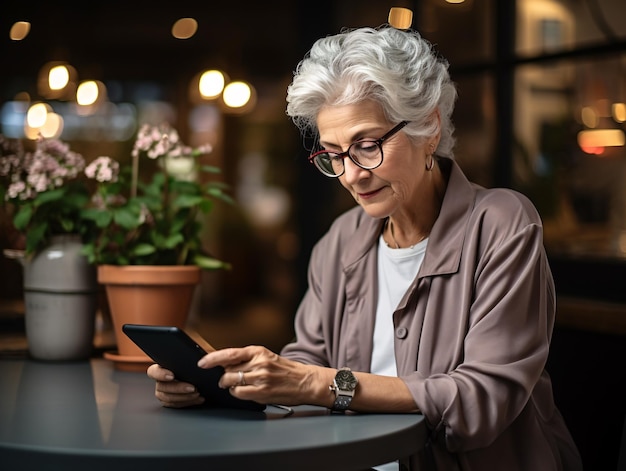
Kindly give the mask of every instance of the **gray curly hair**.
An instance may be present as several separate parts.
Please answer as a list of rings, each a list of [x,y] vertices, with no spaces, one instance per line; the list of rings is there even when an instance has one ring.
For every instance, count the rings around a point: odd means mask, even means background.
[[[385,25],[379,28],[361,28],[343,31],[338,34],[317,40],[295,71],[293,80],[287,90],[287,114],[303,133],[310,132],[317,134],[317,115],[324,106],[353,104],[368,100],[374,100],[380,103],[387,118],[390,122],[411,121],[403,132],[415,139],[424,139],[442,132],[436,154],[453,158],[454,128],[451,118],[457,95],[456,87],[449,77],[447,61],[436,54],[431,44],[413,30],[403,31]],[[437,121],[436,112],[440,115]]]

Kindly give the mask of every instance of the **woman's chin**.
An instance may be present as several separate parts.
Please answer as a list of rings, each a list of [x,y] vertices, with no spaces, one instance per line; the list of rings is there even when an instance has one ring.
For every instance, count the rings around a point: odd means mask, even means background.
[[[359,200],[358,202],[368,216],[377,219],[382,219],[387,217],[392,213],[388,205],[384,205],[380,203],[377,203]]]

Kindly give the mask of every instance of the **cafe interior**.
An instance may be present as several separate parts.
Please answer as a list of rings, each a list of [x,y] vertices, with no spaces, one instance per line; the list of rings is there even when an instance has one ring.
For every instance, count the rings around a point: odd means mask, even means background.
[[[626,366],[626,3],[622,0],[380,0],[373,2],[351,0],[179,1],[168,3],[112,0],[100,3],[24,1],[7,0],[0,7],[0,135],[33,142],[39,134],[64,140],[89,160],[101,155],[127,160],[140,122],[172,122],[188,144],[211,143],[210,165],[217,165],[235,203],[231,206],[217,205],[207,218],[204,241],[214,255],[229,262],[233,269],[205,271],[194,297],[188,324],[216,347],[262,344],[277,351],[293,337],[293,316],[306,287],[307,261],[313,246],[337,216],[355,203],[337,182],[323,177],[307,162],[307,146],[285,113],[286,90],[296,65],[317,38],[348,28],[386,24],[391,7],[406,7],[413,12],[412,25],[447,59],[460,96],[453,116],[457,139],[455,158],[470,179],[486,187],[511,187],[527,195],[537,207],[544,223],[544,240],[557,290],[557,316],[547,368],[552,378],[555,397],[589,470],[626,469]],[[0,256],[0,358],[29,355],[24,326],[23,267],[14,258]],[[94,356],[116,347],[109,319],[104,308],[97,315]],[[0,212],[0,247],[14,250],[17,239],[7,207]],[[47,117],[36,121],[38,108]]]

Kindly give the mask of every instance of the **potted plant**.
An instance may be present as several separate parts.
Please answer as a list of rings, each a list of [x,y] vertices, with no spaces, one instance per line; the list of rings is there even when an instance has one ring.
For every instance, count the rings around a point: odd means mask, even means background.
[[[156,126],[143,125],[138,132],[132,151],[132,166],[117,172],[116,162],[108,157],[100,157],[93,161],[86,170],[87,176],[99,182],[90,207],[82,209],[81,219],[93,222],[86,236],[84,252],[92,264],[123,266],[148,265],[171,266],[175,265],[196,266],[203,269],[215,269],[228,268],[228,264],[214,258],[203,249],[202,238],[202,222],[199,217],[210,213],[216,199],[232,203],[232,199],[226,194],[227,184],[215,181],[204,181],[203,174],[216,174],[220,172],[218,167],[199,164],[198,158],[212,151],[210,144],[194,148],[184,145],[176,130],[167,123]],[[141,159],[150,159],[156,163],[156,170],[145,180],[140,179],[139,167]]]
[[[85,159],[60,140],[38,138],[34,148],[26,148],[20,140],[8,139],[0,135],[0,196],[5,212],[11,219],[21,242],[15,250],[5,250],[5,255],[20,261],[24,268],[25,325],[29,351],[32,357],[42,360],[77,360],[87,358],[92,352],[95,316],[97,305],[97,286],[95,270],[81,253],[82,247],[81,238],[94,223],[81,217],[81,213],[89,203],[91,182],[83,172]]]
[[[34,154],[24,152],[20,142],[0,138],[0,196],[11,205],[14,225],[25,235],[25,259],[33,257],[60,234],[71,234],[80,247],[79,254],[91,269],[97,268],[97,280],[105,287],[119,351],[107,355],[119,364],[144,363],[148,358],[120,331],[123,323],[166,324],[184,327],[195,288],[200,280],[200,270],[228,269],[230,265],[211,256],[202,246],[203,220],[211,211],[216,200],[232,203],[224,183],[205,178],[220,172],[219,168],[201,164],[199,157],[211,152],[211,146],[189,147],[181,141],[177,131],[170,124],[145,125],[139,129],[131,154],[131,165],[124,167],[108,156],[101,156],[86,165],[84,159],[59,140],[39,138]],[[49,278],[59,279],[52,270]],[[156,297],[152,302],[146,295]]]
[[[116,336],[118,352],[106,355],[122,367],[126,363],[131,369],[133,363],[143,363],[147,358],[121,331],[122,324],[129,323],[175,325],[182,328],[186,322],[194,290],[200,279],[200,270],[229,269],[229,264],[213,257],[204,250],[202,241],[203,220],[211,211],[216,200],[231,202],[224,183],[202,178],[207,174],[219,173],[219,169],[213,166],[201,165],[198,158],[212,151],[209,145],[192,148],[182,143],[176,130],[166,123],[156,126],[144,125],[140,128],[132,150],[132,166],[121,170],[116,178],[109,178],[114,172],[111,159],[103,156],[93,161],[87,169],[89,176],[95,178],[99,183],[91,205],[81,212],[82,219],[91,222],[84,240],[84,253],[90,263],[98,266],[98,281],[105,285]],[[146,159],[153,161],[155,169],[147,179],[140,179],[139,163],[148,163]]]

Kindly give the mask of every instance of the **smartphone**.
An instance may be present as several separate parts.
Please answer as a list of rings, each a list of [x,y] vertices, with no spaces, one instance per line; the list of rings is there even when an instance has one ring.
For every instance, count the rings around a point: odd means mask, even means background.
[[[228,389],[223,389],[218,386],[218,382],[225,370],[221,367],[216,367],[209,369],[204,369],[197,366],[199,359],[206,355],[206,351],[182,330],[173,326],[163,326],[132,324],[125,324],[122,328],[123,332],[149,356],[157,364],[173,372],[177,380],[193,384],[205,399],[208,406],[223,407],[259,411],[265,410],[266,405],[252,401],[239,399],[231,395]]]

